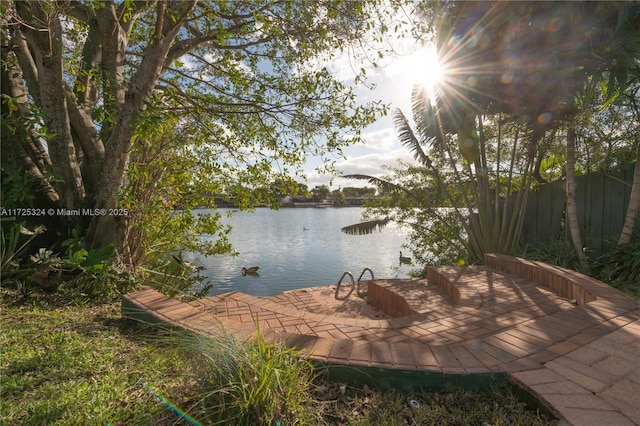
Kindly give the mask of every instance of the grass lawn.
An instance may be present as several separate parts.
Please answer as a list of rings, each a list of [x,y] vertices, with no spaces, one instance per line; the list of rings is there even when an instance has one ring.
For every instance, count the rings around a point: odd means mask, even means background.
[[[15,293],[2,289],[1,303],[0,366],[0,424],[49,425],[155,425],[188,424],[168,408],[144,385],[143,380],[169,401],[186,411],[204,424],[239,424],[225,420],[226,405],[207,406],[203,391],[202,368],[194,368],[195,360],[193,347],[177,344],[174,338],[158,330],[149,330],[121,319],[119,303],[80,307],[68,305],[53,296],[34,296],[23,300]],[[409,395],[396,390],[379,391],[367,388],[353,388],[337,383],[327,383],[320,378],[307,386],[300,386],[309,392],[303,399],[304,415],[297,419],[299,424],[340,425],[542,425],[555,424],[554,420],[529,409],[507,389],[493,389],[487,392],[472,392],[457,390],[442,392],[419,392]],[[219,390],[234,398],[229,384],[223,384]],[[271,363],[275,348],[262,349]],[[406,400],[410,397],[419,402],[419,408],[411,408]],[[257,423],[249,416],[242,419],[246,424]],[[279,389],[291,399],[290,389]],[[212,361],[220,358],[212,356],[205,359]]]
[[[86,307],[65,306],[56,301],[33,298],[25,301],[19,300],[3,291],[0,321],[1,326],[0,343],[2,350],[0,375],[1,379],[0,403],[2,424],[42,425],[47,424],[171,424],[174,418],[140,382],[141,378],[156,386],[172,400],[180,402],[195,388],[187,373],[188,360],[182,350],[162,343],[162,339],[147,336],[120,318],[120,305],[115,303]]]

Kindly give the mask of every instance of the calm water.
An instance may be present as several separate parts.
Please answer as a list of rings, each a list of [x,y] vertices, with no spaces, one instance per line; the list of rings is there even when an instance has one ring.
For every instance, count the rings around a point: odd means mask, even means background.
[[[365,267],[372,269],[376,278],[405,278],[412,267],[399,264],[399,252],[407,241],[402,229],[393,224],[371,235],[353,236],[342,233],[340,228],[360,221],[362,208],[289,208],[276,211],[261,207],[254,213],[236,212],[229,218],[225,216],[226,209],[218,209],[223,215],[222,221],[234,226],[229,240],[240,255],[236,257],[224,256],[207,257],[196,255],[194,260],[206,268],[202,273],[205,277],[204,283],[210,282],[214,285],[210,295],[236,290],[255,295],[275,295],[287,290],[337,283],[344,271],[350,271],[356,280]],[[241,268],[259,266],[259,276],[241,275]],[[362,279],[369,279],[368,272]]]

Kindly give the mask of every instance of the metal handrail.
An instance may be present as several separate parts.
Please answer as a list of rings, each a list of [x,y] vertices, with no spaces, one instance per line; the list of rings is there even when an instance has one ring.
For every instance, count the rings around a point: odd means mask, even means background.
[[[340,300],[345,299],[350,296],[353,291],[355,287],[355,283],[353,275],[349,272],[348,271],[343,273],[338,283],[337,284],[335,294],[335,299]],[[342,298],[338,296],[340,288],[340,286],[345,276],[347,276],[348,275],[350,277],[352,286],[351,289],[346,296],[342,297]]]
[[[368,270],[371,276],[371,281],[375,280],[373,272],[370,268],[366,267],[365,267],[359,277],[357,281],[357,294],[360,298],[367,294],[362,292],[361,293],[360,285],[361,279],[367,270]]]

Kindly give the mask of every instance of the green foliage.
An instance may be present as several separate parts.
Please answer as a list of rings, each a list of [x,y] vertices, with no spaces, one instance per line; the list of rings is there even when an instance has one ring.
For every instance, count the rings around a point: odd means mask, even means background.
[[[5,174],[5,170],[2,168],[2,175],[0,201],[0,208],[6,209],[17,208],[27,208],[33,206],[33,200],[35,199],[33,178],[28,173],[17,173]]]
[[[204,253],[208,255],[231,252],[226,236],[230,230],[219,225],[217,214],[198,214],[192,210],[198,207],[215,207],[212,195],[224,192],[225,184],[231,183],[231,177],[225,175],[219,162],[221,144],[209,143],[190,124],[180,125],[178,118],[149,112],[140,118],[140,124],[137,129],[128,176],[129,183],[121,193],[121,203],[128,211],[129,231],[126,236],[126,244],[128,248],[127,262],[134,267],[156,267],[163,264],[163,254],[176,250],[185,250]],[[201,235],[211,235],[212,239],[202,239]]]
[[[443,137],[433,130],[438,126],[446,133],[458,133],[458,144],[467,141],[474,147],[477,139],[467,124],[469,115],[506,113],[514,116],[526,128],[527,152],[521,150],[531,164],[532,170],[527,167],[515,171],[523,174],[520,183],[515,179],[511,182],[526,190],[530,187],[529,176],[543,184],[545,168],[550,178],[558,177],[557,167],[544,161],[546,153],[557,153],[551,137],[565,124],[567,128],[567,216],[575,251],[583,271],[589,268],[583,251],[574,199],[574,171],[584,168],[608,168],[624,157],[633,159],[638,149],[637,127],[638,63],[640,56],[640,7],[634,2],[559,2],[551,3],[525,1],[521,2],[453,2],[441,8],[442,18],[437,41],[439,54],[447,73],[436,92],[435,106],[422,108],[426,115],[415,114],[418,133],[428,133],[442,145]],[[504,240],[505,234],[494,226],[496,222],[504,221],[495,214],[493,220],[490,212],[492,205],[474,196],[479,215],[477,229],[469,234],[472,243],[478,233],[475,251],[503,251],[493,238]],[[617,103],[627,103],[626,111],[615,120],[606,120],[604,111]],[[486,168],[481,150],[480,160],[462,152],[463,156],[473,164],[478,174],[479,192],[483,190],[479,171]],[[573,154],[576,150],[575,123],[580,127],[578,138],[584,142],[583,157],[576,162]],[[520,223],[505,236],[517,242]],[[587,35],[583,29],[584,22],[599,22]],[[558,16],[563,16],[562,25],[553,26]],[[481,138],[482,128],[478,127],[477,137]],[[516,202],[526,201],[526,194]],[[535,69],[526,64],[537,63]]]
[[[601,170],[609,172],[615,170],[623,164],[633,163],[636,159],[636,154],[640,148],[640,143],[638,123],[640,119],[640,110],[638,106],[638,96],[640,92],[640,74],[630,81],[628,87],[624,92],[605,107],[603,105],[606,95],[601,85],[595,85],[585,93],[580,102],[581,110],[576,119],[579,148],[584,154],[577,157],[576,171],[581,174],[585,174]]]
[[[38,235],[45,231],[45,227],[38,227],[33,231],[29,230],[19,223],[12,220],[7,234],[5,231],[5,225],[0,228],[2,239],[1,252],[2,256],[0,265],[3,273],[3,278],[7,278],[4,274],[8,273],[13,269],[19,267],[21,259],[24,255],[25,250],[29,243]],[[2,226],[11,221],[2,220]],[[20,237],[25,236],[25,238]]]
[[[628,283],[634,285],[636,293],[640,293],[640,232],[636,231],[633,235],[630,243],[616,246],[612,248],[610,252],[600,257],[596,263],[596,268],[599,278],[604,281],[615,284]]]
[[[311,190],[312,198],[313,201],[318,202],[328,199],[329,199],[330,195],[331,195],[331,191],[327,185],[321,185],[315,187]]]
[[[210,288],[209,284],[203,285],[202,278],[199,274],[198,265],[183,259],[180,251],[178,254],[166,254],[157,258],[153,263],[150,263],[144,267],[139,267],[137,273],[137,279],[140,284],[152,287],[165,294],[172,296],[179,296],[187,299],[207,296],[207,292]]]
[[[116,268],[114,260],[115,252],[113,245],[106,246],[101,249],[87,251],[81,238],[74,238],[65,242],[66,251],[62,256],[42,247],[36,249],[30,247],[37,236],[45,231],[44,226],[38,226],[33,231],[26,228],[23,224],[13,221],[3,221],[1,232],[1,261],[2,281],[4,286],[18,289],[25,297],[37,289],[58,290],[68,298],[80,303],[91,301],[111,300],[130,290],[134,284],[131,275]]]
[[[282,344],[267,344],[260,335],[255,342],[242,342],[232,335],[226,335],[203,343],[198,351],[196,364],[202,390],[201,399],[208,414],[206,420],[208,424],[226,424],[231,423],[239,425],[262,424],[281,424],[307,423],[311,415],[307,407],[310,397],[311,382],[315,375],[312,364],[293,349],[287,348]]]
[[[458,2],[442,9],[443,14],[438,36],[438,48],[450,68],[460,71],[451,73],[445,93],[454,94],[456,99],[446,100],[459,115],[476,108],[483,112],[505,112],[517,115],[539,134],[555,127],[554,121],[564,119],[575,112],[574,96],[584,92],[591,78],[601,80],[608,77],[606,88],[607,98],[614,97],[617,92],[626,90],[631,72],[637,72],[637,60],[640,56],[640,9],[637,4],[622,2],[594,1],[587,4],[576,2],[558,2],[551,5],[539,1],[509,2],[507,7],[499,7],[489,2]],[[582,27],[585,22],[599,22],[592,32],[585,34]],[[562,24],[552,28],[552,23],[559,15],[564,17]],[[535,70],[524,64],[538,63]]]
[[[26,296],[29,291],[33,275],[37,273],[40,268],[46,268],[47,266],[44,256],[31,257],[31,265],[28,261],[28,246],[38,235],[42,234],[45,230],[44,226],[37,227],[33,230],[27,229],[23,224],[10,220],[3,220],[0,223],[0,238],[1,242],[0,246],[0,268],[3,285],[7,285],[13,283]]]
[[[127,266],[133,268],[155,262],[161,253],[177,249],[201,248],[206,253],[229,253],[225,232],[214,219],[200,218],[187,212],[194,206],[212,207],[210,196],[221,194],[248,210],[262,203],[276,206],[273,182],[280,181],[294,187],[293,176],[300,176],[308,155],[322,157],[321,170],[331,170],[343,147],[359,142],[362,129],[386,112],[386,106],[376,101],[363,104],[356,99],[357,85],[365,81],[364,72],[354,71],[355,85],[331,72],[328,66],[336,54],[373,57],[381,44],[403,1],[393,1],[382,10],[374,0],[355,2],[80,2],[58,5],[54,1],[6,3],[6,42],[21,48],[2,51],[3,117],[12,116],[5,124],[13,127],[6,151],[15,151],[15,168],[43,179],[49,169],[56,182],[47,187],[50,202],[66,208],[126,208],[133,212],[129,218],[93,217],[79,225],[92,249],[113,243]],[[41,67],[36,74],[28,65],[40,54],[56,65]],[[65,95],[67,107],[60,108],[59,82],[71,88]],[[184,234],[216,236],[203,246]],[[50,151],[43,146],[42,131],[48,138]],[[59,34],[46,42],[43,34]],[[370,40],[363,40],[363,34],[372,34]],[[103,48],[113,53],[102,55]]]
[[[484,253],[492,252],[509,253],[516,249],[522,227],[527,195],[531,180],[532,157],[527,154],[527,144],[520,134],[527,131],[511,117],[482,115],[464,125],[468,127],[464,132],[476,134],[479,158],[469,162],[457,146],[461,130],[456,134],[445,134],[438,125],[438,112],[425,100],[425,90],[416,85],[413,94],[413,113],[416,124],[415,132],[401,111],[395,110],[394,119],[399,139],[413,154],[417,164],[401,163],[401,167],[392,169],[394,175],[384,178],[354,175],[348,177],[367,180],[378,187],[382,197],[368,204],[369,209],[365,217],[370,224],[375,220],[392,220],[410,228],[410,246],[417,260],[425,264],[461,264],[481,262]],[[346,232],[358,231],[359,224],[342,229]]]
[[[405,168],[392,169],[394,175],[383,180],[377,180],[382,196],[366,203],[367,210],[363,218],[365,221],[352,226],[343,228],[343,232],[356,235],[369,233],[385,226],[390,222],[394,222],[408,231],[409,245],[416,263],[423,265],[458,264],[461,259],[469,261],[465,238],[466,232],[463,224],[460,220],[460,212],[453,208],[437,207],[444,204],[444,190],[437,186],[432,172],[427,168],[405,164]]]
[[[376,189],[372,187],[345,187],[341,189],[345,197],[372,197],[376,195]]]
[[[576,255],[572,243],[564,239],[552,240],[549,244],[537,244],[525,247],[523,251],[520,255],[521,257],[537,261],[540,261],[548,264],[562,267],[567,269],[578,270],[579,266],[579,261]]]
[[[63,246],[66,250],[57,275],[60,285],[58,289],[63,296],[78,303],[93,303],[117,299],[134,287],[135,283],[133,277],[123,268],[118,266],[114,245],[108,245],[100,249],[87,250],[83,239],[77,236],[64,242]]]

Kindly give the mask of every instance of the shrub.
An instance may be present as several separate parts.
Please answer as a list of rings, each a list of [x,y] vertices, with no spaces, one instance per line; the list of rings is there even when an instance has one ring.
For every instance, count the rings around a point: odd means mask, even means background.
[[[28,256],[28,246],[38,235],[42,234],[45,230],[44,226],[39,226],[32,230],[26,228],[23,224],[9,220],[3,220],[0,229],[0,266],[1,276],[4,286],[11,282],[25,297],[29,293],[34,274],[38,274],[39,270],[48,268],[44,262],[51,259],[45,259],[46,253],[39,253],[34,256]]]
[[[607,282],[626,291],[637,298],[640,298],[640,232],[635,232],[630,243],[613,247],[612,250],[602,255],[596,263],[595,270],[600,280]]]

